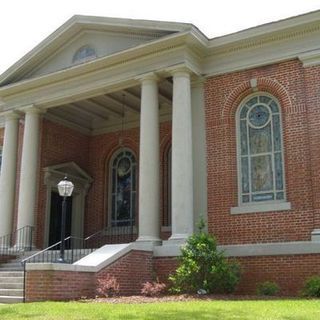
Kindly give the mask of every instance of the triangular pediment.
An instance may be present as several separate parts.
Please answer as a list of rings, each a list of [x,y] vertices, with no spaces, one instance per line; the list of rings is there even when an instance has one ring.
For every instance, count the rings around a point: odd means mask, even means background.
[[[43,169],[46,174],[49,175],[55,175],[63,177],[66,176],[70,179],[74,178],[75,179],[79,180],[78,179],[91,183],[93,180],[88,173],[87,173],[79,166],[74,162],[66,162],[68,163],[64,163],[47,167]]]
[[[182,23],[152,21],[125,19],[81,16],[74,16],[20,60],[0,76],[0,86],[5,85],[71,68],[79,64],[87,63],[97,59],[101,58],[139,46],[179,32],[190,30],[193,25]]]

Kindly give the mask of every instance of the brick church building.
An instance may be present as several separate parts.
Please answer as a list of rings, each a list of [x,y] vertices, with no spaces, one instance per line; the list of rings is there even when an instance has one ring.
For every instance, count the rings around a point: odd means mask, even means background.
[[[209,233],[214,235],[225,254],[240,261],[243,272],[238,293],[254,293],[258,282],[269,280],[278,282],[284,295],[296,295],[306,278],[320,272],[320,123],[320,10],[212,39],[208,38],[192,24],[82,16],[74,16],[20,60],[0,76],[0,102],[2,159],[0,183],[0,240],[12,234],[10,246],[21,248],[43,249],[59,241],[61,225],[61,199],[57,192],[57,184],[66,174],[76,187],[68,202],[66,234],[79,238],[86,238],[99,232],[105,235],[118,234],[124,239],[117,245],[107,245],[71,265],[50,263],[26,264],[26,300],[69,299],[93,295],[96,280],[109,273],[116,276],[124,294],[137,293],[143,283],[156,274],[163,281],[177,265],[180,247],[193,232],[200,215],[206,219]]]

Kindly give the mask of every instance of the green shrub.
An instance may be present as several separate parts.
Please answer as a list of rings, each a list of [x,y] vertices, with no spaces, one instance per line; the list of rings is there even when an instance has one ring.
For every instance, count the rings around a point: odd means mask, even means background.
[[[277,283],[269,281],[268,281],[258,284],[257,289],[257,293],[258,295],[267,296],[273,296],[277,294],[280,290],[280,289]]]
[[[312,276],[305,281],[304,287],[302,291],[302,295],[306,297],[320,297],[320,276]]]
[[[222,252],[218,252],[215,238],[203,231],[204,227],[204,223],[202,219],[198,225],[199,232],[191,236],[187,240],[186,245],[181,248],[182,254],[180,258],[180,264],[175,273],[168,278],[172,282],[172,286],[170,290],[173,293],[196,293],[201,289],[205,290],[206,293],[229,293],[233,292],[240,279],[240,268],[237,262],[232,261],[228,262]]]

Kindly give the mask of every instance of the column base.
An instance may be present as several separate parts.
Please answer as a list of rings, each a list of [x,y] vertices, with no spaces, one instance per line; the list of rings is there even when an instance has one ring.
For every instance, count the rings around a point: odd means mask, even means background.
[[[311,233],[311,241],[314,242],[320,242],[320,229],[314,229]]]
[[[142,243],[156,245],[161,245],[162,241],[160,238],[149,236],[139,236],[137,240],[136,239],[136,243]]]
[[[183,245],[186,241],[191,235],[192,234],[173,234],[169,239],[163,242],[163,245]]]

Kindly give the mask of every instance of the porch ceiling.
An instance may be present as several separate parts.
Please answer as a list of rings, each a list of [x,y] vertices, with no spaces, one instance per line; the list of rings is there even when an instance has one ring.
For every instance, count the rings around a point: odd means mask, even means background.
[[[48,109],[45,118],[60,123],[89,135],[99,134],[105,132],[118,130],[123,127],[128,128],[139,125],[141,98],[141,86],[135,86],[118,91],[74,102],[61,105]],[[168,78],[158,83],[159,92],[160,120],[168,119],[171,115],[172,97],[172,78]]]

